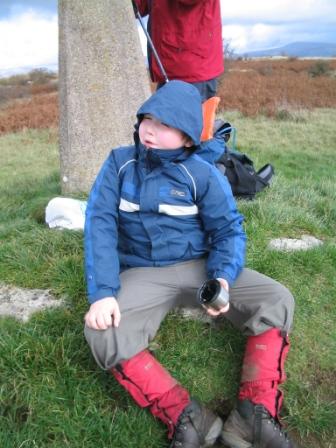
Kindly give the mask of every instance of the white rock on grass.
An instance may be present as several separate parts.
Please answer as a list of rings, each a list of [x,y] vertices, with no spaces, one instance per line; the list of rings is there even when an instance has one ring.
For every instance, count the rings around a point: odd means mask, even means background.
[[[322,245],[323,243],[322,241],[312,236],[306,235],[302,235],[300,239],[280,238],[271,240],[268,246],[269,249],[288,252],[291,251],[306,250]]]
[[[59,299],[58,300],[53,297],[48,290],[32,289],[26,289],[0,284],[0,316],[12,316],[24,322],[27,322],[33,313],[54,307],[58,307],[64,305],[64,301]]]

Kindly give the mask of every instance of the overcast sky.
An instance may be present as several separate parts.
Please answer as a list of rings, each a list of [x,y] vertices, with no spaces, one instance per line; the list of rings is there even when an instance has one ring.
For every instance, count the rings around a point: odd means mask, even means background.
[[[281,46],[293,42],[302,41],[331,42],[336,43],[336,0],[236,0],[232,1],[221,0],[223,28],[223,36],[226,41],[230,41],[230,47],[237,53],[243,53],[249,50],[263,49]],[[58,45],[57,0],[0,0],[0,75],[10,74],[23,68],[42,67],[57,69]]]

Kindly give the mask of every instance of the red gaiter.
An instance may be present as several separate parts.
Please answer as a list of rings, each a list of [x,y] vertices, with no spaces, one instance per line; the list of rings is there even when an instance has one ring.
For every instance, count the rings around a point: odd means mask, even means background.
[[[117,380],[130,394],[140,407],[148,407],[151,413],[165,423],[168,427],[168,437],[172,438],[178,419],[183,410],[190,402],[190,398],[189,394],[150,353],[147,349],[139,353],[130,359],[111,369],[112,373]]]
[[[278,389],[278,385],[284,382],[286,378],[284,370],[284,364],[289,348],[289,342],[288,337],[283,337],[279,329],[273,328],[257,336],[252,336],[248,337],[242,368],[242,375],[238,399],[247,399],[251,401],[255,404],[263,404],[273,417],[277,417],[281,407],[283,399],[283,393]]]

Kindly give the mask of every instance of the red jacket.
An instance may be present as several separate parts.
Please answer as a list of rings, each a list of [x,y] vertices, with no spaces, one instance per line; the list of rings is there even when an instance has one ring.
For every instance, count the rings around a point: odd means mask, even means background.
[[[141,16],[149,15],[148,29],[155,47],[169,79],[177,79],[189,82],[199,82],[212,79],[220,75],[224,71],[223,57],[222,30],[220,8],[220,0],[136,0]],[[149,52],[149,64],[152,80],[156,82],[164,82],[164,78],[155,59],[153,53]]]

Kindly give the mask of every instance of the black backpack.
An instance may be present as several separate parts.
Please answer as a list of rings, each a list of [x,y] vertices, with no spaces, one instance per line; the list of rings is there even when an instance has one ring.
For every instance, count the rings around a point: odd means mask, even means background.
[[[235,138],[235,130],[229,123],[217,122],[215,131],[216,135],[221,135],[225,141],[226,150],[216,164],[217,168],[226,176],[231,186],[233,194],[236,197],[242,199],[250,200],[254,199],[255,195],[271,184],[272,178],[274,174],[274,169],[271,164],[267,164],[257,171],[255,170],[253,162],[246,154],[230,149],[226,145],[233,131]],[[235,141],[233,141],[233,145],[235,145]]]

